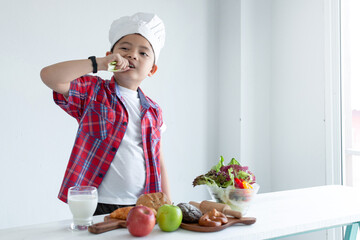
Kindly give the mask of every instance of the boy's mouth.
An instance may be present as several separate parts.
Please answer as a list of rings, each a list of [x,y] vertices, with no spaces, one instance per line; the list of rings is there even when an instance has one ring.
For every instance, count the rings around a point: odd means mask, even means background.
[[[135,65],[131,62],[129,60],[129,68],[135,68]]]

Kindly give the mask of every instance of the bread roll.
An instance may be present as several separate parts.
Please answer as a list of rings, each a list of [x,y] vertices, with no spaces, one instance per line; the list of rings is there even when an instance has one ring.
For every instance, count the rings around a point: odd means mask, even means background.
[[[139,197],[136,203],[136,206],[141,205],[149,207],[155,209],[157,212],[159,208],[159,207],[165,204],[171,204],[171,203],[167,196],[162,192],[155,192],[157,193],[144,194]]]
[[[122,207],[124,208],[119,208],[114,211],[110,214],[110,218],[120,219],[122,220],[126,220],[127,218],[127,216],[130,211],[133,207]]]
[[[212,227],[220,226],[224,224],[228,223],[228,219],[224,214],[220,212],[215,209],[212,209],[212,210],[204,214],[199,220],[199,225],[203,226]]]

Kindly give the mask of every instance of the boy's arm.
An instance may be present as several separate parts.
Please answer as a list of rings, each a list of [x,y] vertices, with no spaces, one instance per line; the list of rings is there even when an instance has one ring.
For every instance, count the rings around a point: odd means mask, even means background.
[[[170,190],[168,178],[166,169],[164,161],[164,159],[162,149],[160,144],[160,160],[161,176],[161,180],[162,192],[166,194],[166,195],[169,199],[171,202]]]
[[[41,70],[40,75],[43,82],[50,88],[56,92],[65,95],[63,96],[68,96],[70,86],[70,82],[77,78],[92,72],[92,63],[90,59],[82,60],[75,60],[57,63],[46,67]]]
[[[92,60],[88,59],[84,59],[82,60],[75,60],[62,62],[51,65],[46,67],[42,69],[40,75],[42,80],[48,87],[57,92],[66,96],[69,94],[70,82],[82,76],[93,72]],[[96,58],[96,61],[98,66],[98,70],[107,70],[109,62],[117,61],[117,69],[123,68],[128,65],[128,61],[120,56],[120,54],[113,54],[109,53],[106,57]]]

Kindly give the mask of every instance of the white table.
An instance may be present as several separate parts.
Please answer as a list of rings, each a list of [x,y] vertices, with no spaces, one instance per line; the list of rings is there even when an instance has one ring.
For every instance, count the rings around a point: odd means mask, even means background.
[[[257,222],[249,226],[235,225],[221,231],[212,233],[203,233],[193,232],[181,229],[171,233],[163,232],[156,226],[151,234],[140,239],[173,240],[179,239],[179,240],[220,239],[270,239],[312,231],[347,225],[346,239],[356,239],[356,235],[360,222],[360,192],[350,187],[338,186],[323,186],[317,187],[294,190],[274,192],[257,195],[247,215],[252,216],[257,218]],[[21,227],[0,230],[0,239],[12,240],[13,239],[35,240],[62,239],[70,240],[85,239],[139,239],[131,236],[126,229],[119,229],[97,235],[86,232],[71,232],[68,228],[71,220]],[[95,216],[94,222],[102,222],[103,216]]]

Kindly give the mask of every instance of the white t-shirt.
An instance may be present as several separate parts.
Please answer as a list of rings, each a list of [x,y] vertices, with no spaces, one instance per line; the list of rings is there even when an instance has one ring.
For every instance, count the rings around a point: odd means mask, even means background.
[[[145,183],[146,171],[141,130],[141,110],[140,99],[137,91],[131,90],[120,86],[116,84],[116,93],[119,98],[122,97],[128,114],[128,122],[126,131],[119,148],[103,180],[98,189],[99,201],[101,203],[126,205],[135,204],[138,197],[142,194]]]

